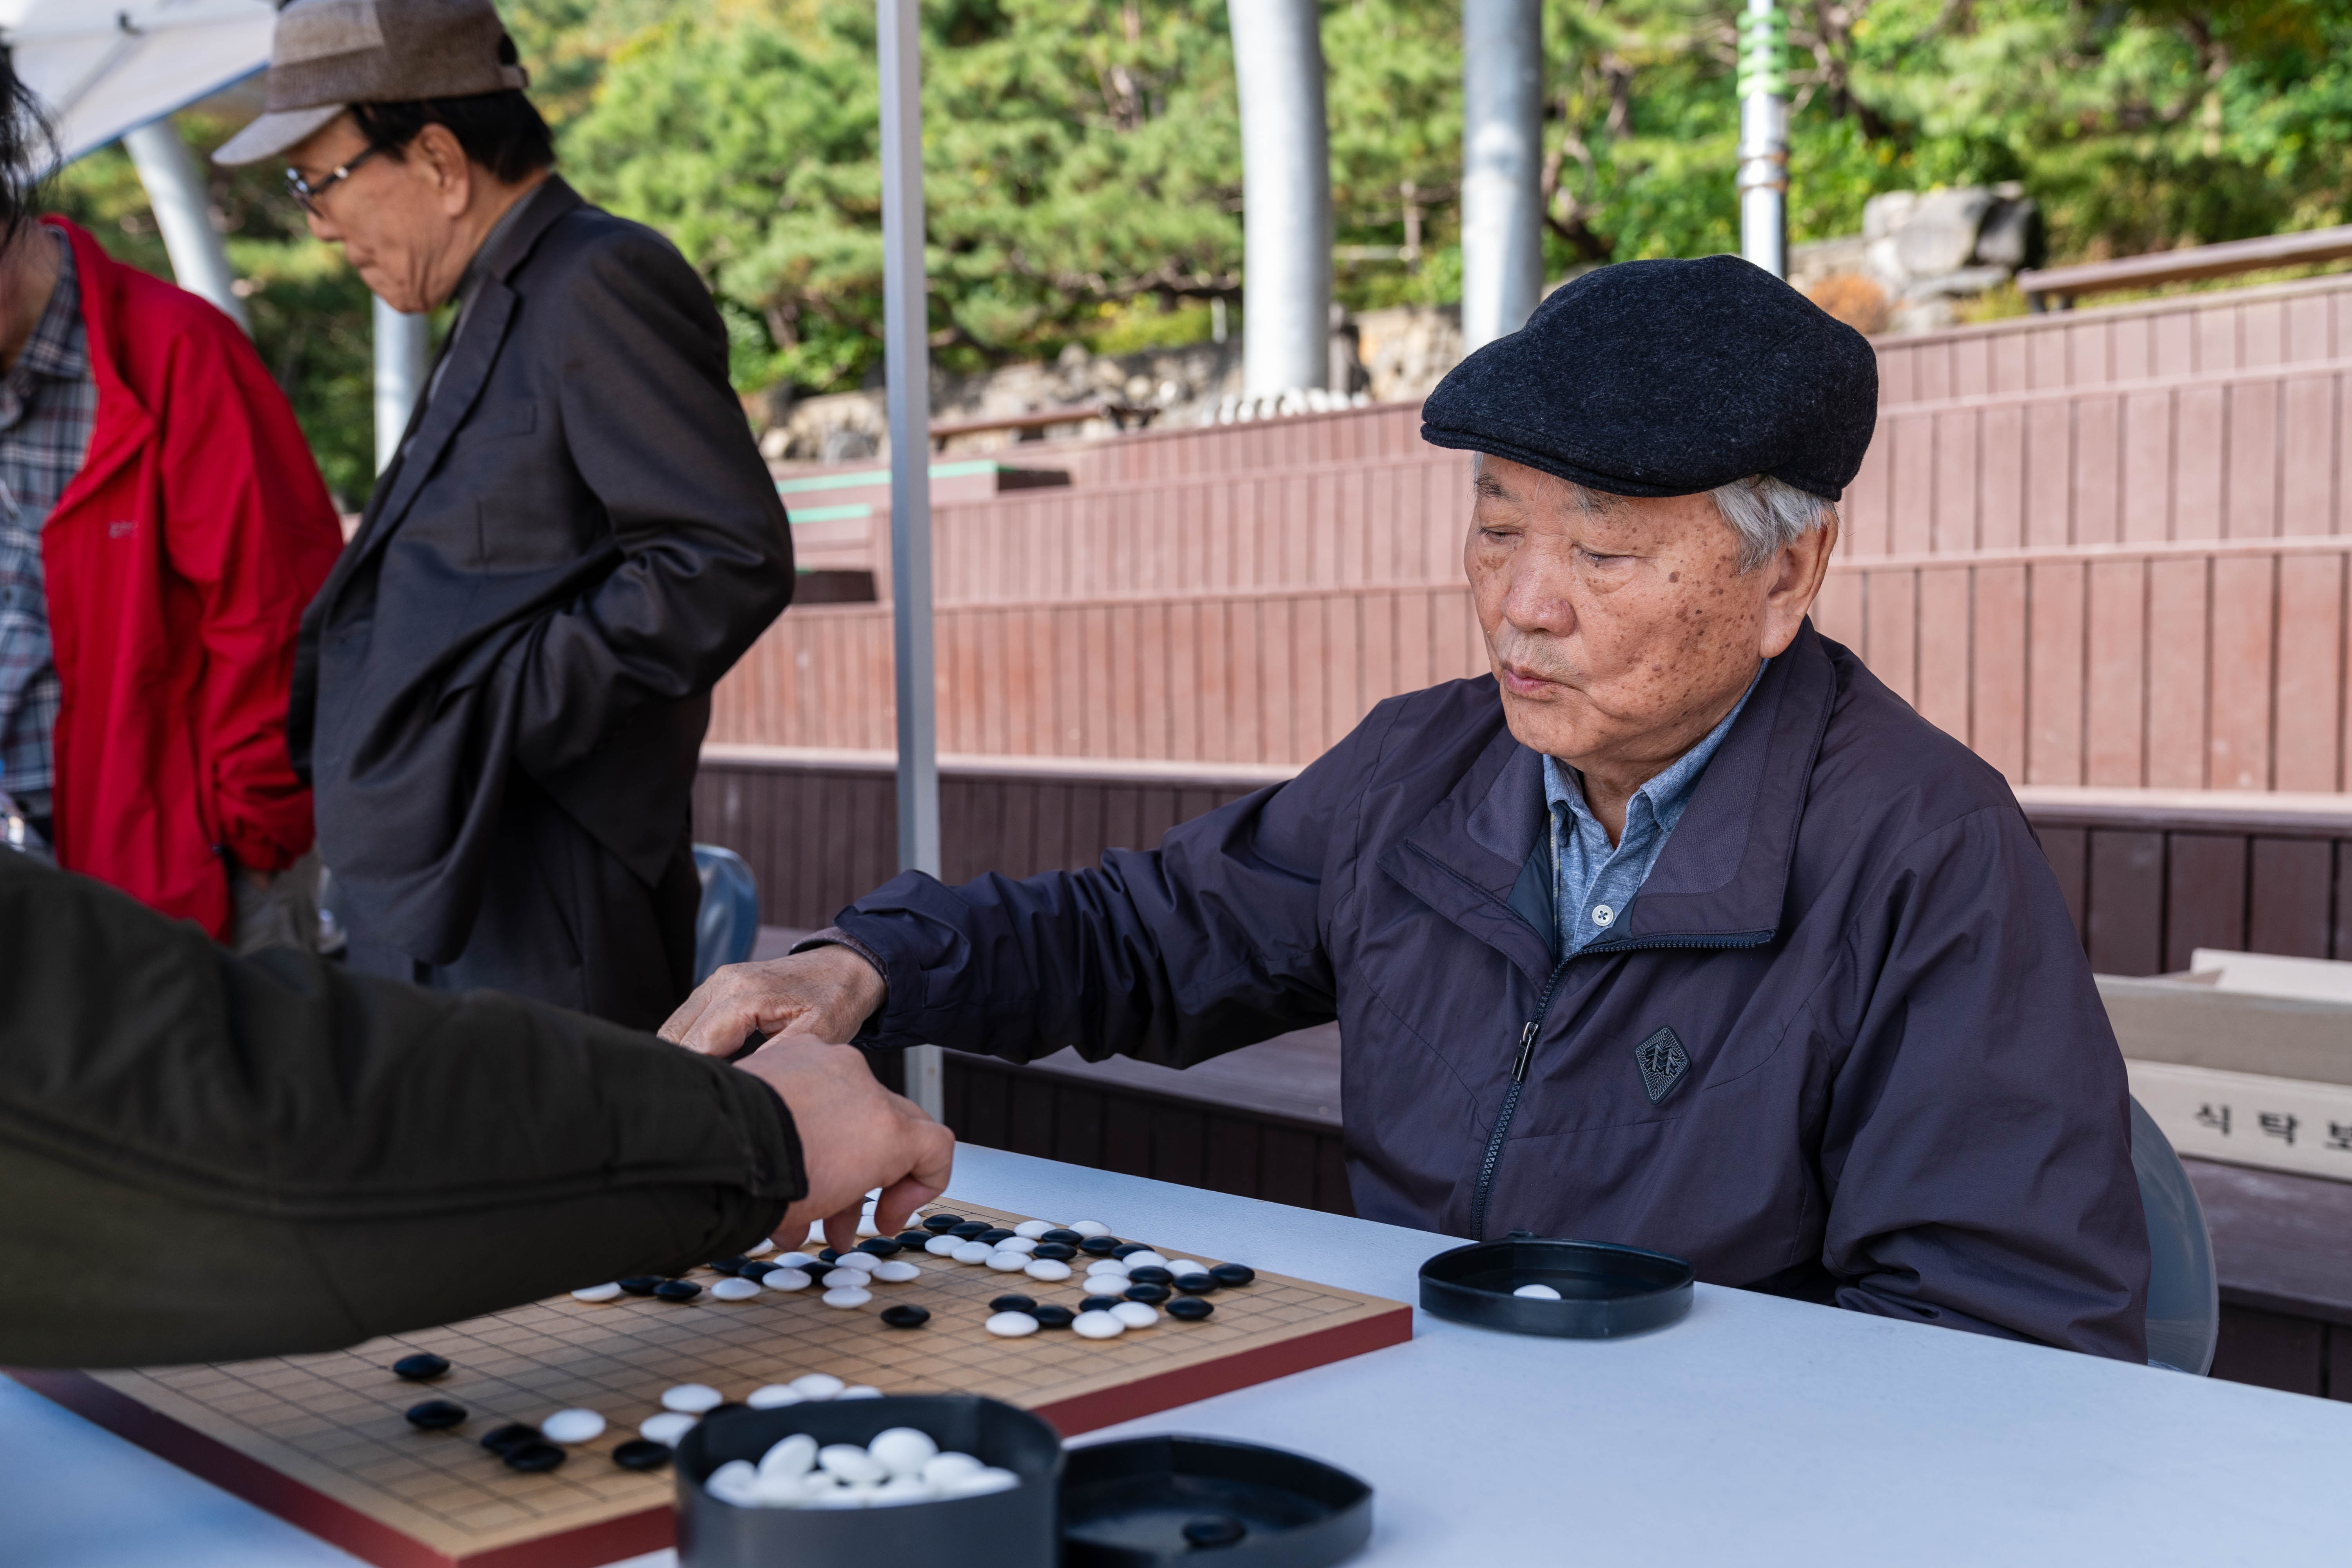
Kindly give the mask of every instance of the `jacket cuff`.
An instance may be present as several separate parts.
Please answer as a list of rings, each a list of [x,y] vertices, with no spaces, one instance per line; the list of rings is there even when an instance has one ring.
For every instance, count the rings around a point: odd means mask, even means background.
[[[885,982],[886,998],[863,1023],[851,1043],[862,1047],[880,1044],[881,1025],[888,1016],[892,996],[900,993],[902,988],[893,985],[889,964],[870,945],[837,925],[823,929],[794,943],[788,952],[796,954],[826,945],[840,945],[853,952],[871,965]]]

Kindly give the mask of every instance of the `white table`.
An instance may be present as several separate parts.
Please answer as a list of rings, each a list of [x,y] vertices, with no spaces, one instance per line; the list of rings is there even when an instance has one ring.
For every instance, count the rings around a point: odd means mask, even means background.
[[[1913,1568],[1996,1564],[2343,1564],[2352,1537],[2352,1407],[1702,1286],[1692,1315],[1672,1329],[1618,1343],[1525,1339],[1420,1320],[1413,1342],[1084,1437],[1173,1430],[1227,1436],[1301,1450],[1357,1472],[1377,1488],[1377,1532],[1363,1566],[1555,1563],[1741,1566],[1885,1559]],[[0,1380],[0,1563],[14,1568],[349,1568],[355,1561]],[[1412,1301],[1415,1270],[1442,1237],[985,1150],[960,1150],[953,1198],[1065,1219],[1097,1216],[1126,1235]]]

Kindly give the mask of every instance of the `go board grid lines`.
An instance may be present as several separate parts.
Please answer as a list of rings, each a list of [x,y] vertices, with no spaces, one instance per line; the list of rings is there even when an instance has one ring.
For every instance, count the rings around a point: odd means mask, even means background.
[[[1214,1292],[1215,1315],[1200,1324],[1171,1321],[1103,1342],[1056,1331],[1008,1341],[984,1332],[985,1301],[1008,1291],[1076,1303],[1082,1279],[1051,1284],[924,1257],[920,1280],[877,1287],[870,1306],[846,1311],[822,1305],[816,1289],[720,1303],[706,1294],[684,1304],[632,1297],[597,1305],[561,1297],[448,1326],[381,1337],[343,1352],[93,1376],[97,1383],[260,1465],[407,1544],[385,1556],[369,1551],[367,1530],[341,1534],[309,1517],[295,1521],[382,1563],[502,1562],[516,1550],[534,1563],[594,1563],[598,1531],[667,1515],[675,1485],[669,1474],[625,1471],[609,1458],[677,1383],[709,1383],[737,1401],[757,1385],[824,1371],[891,1393],[974,1392],[1054,1415],[1081,1430],[1410,1337],[1410,1311],[1396,1303],[1261,1272],[1252,1285]],[[552,1472],[518,1474],[479,1446],[480,1435],[509,1420],[534,1424],[569,1405],[599,1410],[609,1427]],[[1184,1392],[1182,1375],[1262,1352],[1292,1341],[1291,1364]],[[463,1427],[433,1433],[411,1428],[402,1413],[427,1396],[456,1400],[469,1412]],[[447,1358],[452,1371],[429,1385],[396,1380],[389,1363],[420,1349]],[[930,1323],[914,1331],[888,1329],[875,1319],[880,1308],[907,1300],[932,1308]],[[1010,1226],[1023,1218],[948,1197],[932,1206]],[[1119,1391],[1148,1384],[1160,1394],[1121,1407]],[[1378,1329],[1377,1338],[1323,1334],[1339,1324]],[[534,1546],[577,1536],[579,1551],[538,1552]]]

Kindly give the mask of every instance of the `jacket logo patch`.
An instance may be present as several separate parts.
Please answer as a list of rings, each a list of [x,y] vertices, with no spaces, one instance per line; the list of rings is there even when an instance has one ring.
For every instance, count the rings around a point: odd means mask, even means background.
[[[117,539],[130,537],[137,531],[136,521],[115,521],[109,523],[108,528],[109,536]]]
[[[1636,1046],[1634,1053],[1649,1100],[1655,1105],[1684,1078],[1690,1065],[1688,1056],[1678,1037],[1670,1027],[1663,1027]]]

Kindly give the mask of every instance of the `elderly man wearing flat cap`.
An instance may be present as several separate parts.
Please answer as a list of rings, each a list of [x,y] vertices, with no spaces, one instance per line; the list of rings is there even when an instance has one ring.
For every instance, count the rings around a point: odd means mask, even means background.
[[[444,989],[495,988],[651,1028],[690,988],[699,885],[689,850],[688,795],[716,680],[788,604],[793,583],[788,521],[728,380],[726,333],[705,285],[658,234],[589,205],[551,170],[555,153],[490,0],[291,0],[277,19],[264,113],[215,155],[227,164],[280,159],[316,237],[339,246],[374,294],[403,312],[458,306],[427,387],[348,548],[303,619],[288,733],[296,766],[314,786],[320,845],[339,886],[354,968]]]
[[[1427,400],[1424,437],[1480,455],[1465,557],[1493,672],[1387,700],[1299,777],[1176,827],[1154,852],[1111,851],[1097,869],[949,887],[910,872],[854,904],[805,952],[714,975],[663,1031],[706,1053],[732,1052],[752,1029],[891,1046],[925,1040],[1022,1061],[1068,1047],[1179,1066],[1336,1016],[1343,1037],[1345,1139],[1356,1211],[1366,1218],[1486,1238],[1516,1229],[1633,1244],[1690,1258],[1703,1279],[1901,1319],[2137,1360],[2143,1357],[2147,1241],[2129,1153],[2125,1070],[2057,884],[2002,777],[1919,716],[1807,620],[1837,536],[1836,505],[1873,433],[1877,380],[1870,345],[1759,268],[1722,257],[1611,266],[1554,292],[1521,331],[1471,355]]]

